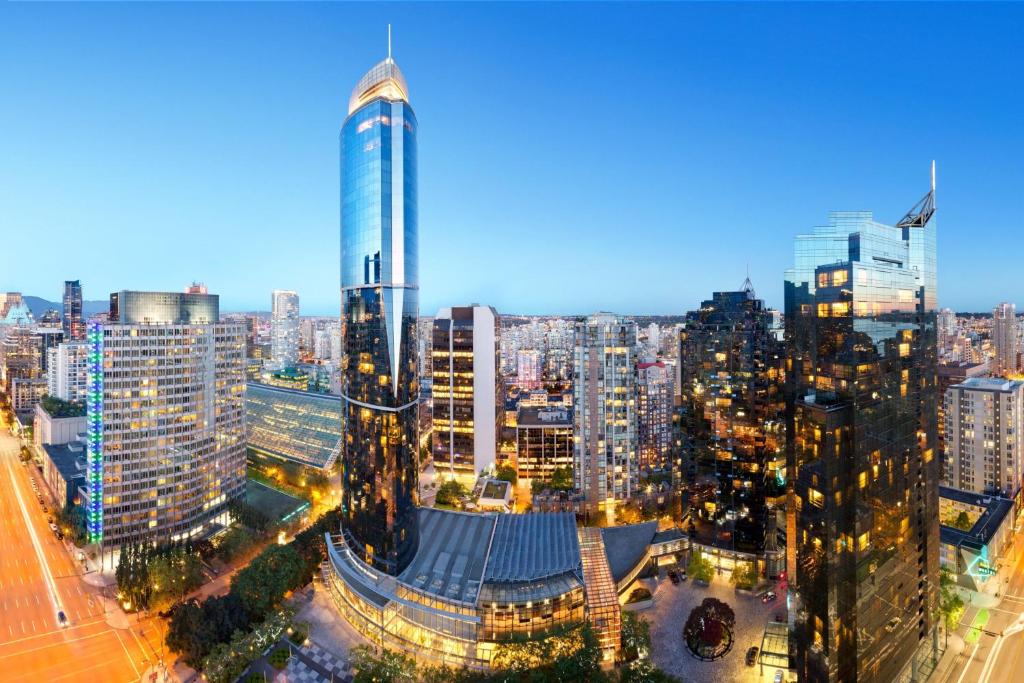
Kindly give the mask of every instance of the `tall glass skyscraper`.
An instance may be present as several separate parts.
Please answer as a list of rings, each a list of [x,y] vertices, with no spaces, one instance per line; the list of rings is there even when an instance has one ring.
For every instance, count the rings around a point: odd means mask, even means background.
[[[875,221],[870,212],[833,212],[828,224],[796,239],[795,267],[787,272],[785,286],[787,361],[787,471],[791,493],[788,529],[793,628],[799,679],[807,682],[919,680],[934,660],[938,645],[939,554],[936,315],[935,205],[933,189],[893,227]]]
[[[418,312],[416,118],[409,103],[407,83],[390,54],[359,81],[351,96],[348,115],[341,129],[341,274],[344,418],[342,529],[350,546],[369,564],[391,574],[399,574],[415,555],[419,540],[417,521],[417,348],[415,332]]]
[[[65,340],[70,341],[85,340],[85,326],[83,318],[83,301],[80,281],[65,281],[64,287],[62,325]]]

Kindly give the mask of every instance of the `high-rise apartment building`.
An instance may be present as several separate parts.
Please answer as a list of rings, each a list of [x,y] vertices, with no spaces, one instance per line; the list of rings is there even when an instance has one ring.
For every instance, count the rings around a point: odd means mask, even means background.
[[[549,482],[556,469],[572,470],[573,465],[573,418],[572,411],[564,407],[554,406],[525,406],[519,405],[516,421],[516,467],[518,478]]]
[[[682,456],[682,476],[687,485],[683,503],[689,510],[695,540],[727,550],[758,554],[773,546],[776,532],[775,516],[766,501],[783,493],[785,402],[783,392],[784,349],[772,329],[773,314],[756,295],[748,279],[740,291],[717,292],[696,311],[690,312],[680,336],[682,431],[686,436]]]
[[[950,308],[942,308],[937,315],[938,356],[941,360],[951,355],[953,351],[953,346],[957,336],[957,321],[955,313]]]
[[[47,392],[52,396],[71,402],[85,402],[88,392],[88,381],[89,357],[88,344],[84,341],[62,343],[57,347],[49,350],[46,374],[47,382]]]
[[[992,494],[1014,499],[1020,490],[1024,476],[1024,446],[1019,435],[1024,434],[1024,382],[990,377],[973,377],[948,388],[944,396],[945,434],[947,461],[945,485],[958,489],[979,493]]]
[[[341,269],[344,425],[343,530],[347,543],[364,562],[391,575],[400,573],[416,553],[419,543],[417,516],[418,396],[416,331],[418,311],[417,120],[409,102],[407,84],[396,63],[389,57],[372,68],[355,86],[340,136],[341,158]]]
[[[954,477],[950,469],[951,461],[948,452],[946,438],[946,404],[945,397],[949,388],[970,378],[987,376],[989,372],[989,363],[940,362],[937,369],[938,387],[937,391],[938,395],[937,427],[939,443],[939,451],[942,457],[940,468],[942,479],[945,485],[950,486],[947,482],[953,481]]]
[[[938,649],[939,547],[936,356],[936,234],[933,172],[932,190],[894,226],[876,222],[869,211],[831,213],[829,222],[796,239],[795,266],[785,274],[787,442],[787,476],[792,490],[787,528],[796,671],[801,682],[848,681],[889,683],[906,673],[917,676]]]
[[[68,280],[64,284],[62,326],[65,340],[72,341],[79,341],[85,338],[85,324],[83,316],[83,300],[80,282],[76,280],[72,281]]]
[[[433,459],[435,470],[443,476],[474,479],[479,472],[495,462],[503,403],[499,365],[500,322],[496,311],[490,306],[471,305],[440,309],[434,319],[431,356],[432,370]]]
[[[1015,305],[1011,303],[1000,303],[993,312],[992,338],[993,342],[994,358],[992,369],[993,374],[1005,377],[1016,373],[1019,367],[1018,358],[1018,328]]]
[[[574,382],[574,485],[584,496],[589,510],[613,514],[617,504],[631,498],[637,482],[637,443],[635,370],[637,358],[637,330],[635,322],[612,314],[598,313],[578,322],[575,329]]]
[[[637,437],[638,441],[637,462],[639,470],[649,470],[662,467],[666,464],[672,441],[673,376],[670,369],[663,361],[640,362],[637,367],[636,387],[637,391]]]
[[[271,356],[269,366],[271,370],[283,370],[296,367],[299,360],[299,298],[296,292],[287,290],[273,290],[272,295],[271,332]]]
[[[245,380],[245,324],[220,322],[218,296],[206,294],[122,291],[111,294],[109,322],[90,321],[87,327],[88,360],[87,525],[90,542],[100,544],[104,552],[128,542],[165,542],[183,539],[207,532],[210,523],[226,512],[229,501],[244,495],[246,469]]]
[[[542,388],[542,366],[541,355],[539,351],[535,349],[520,349],[517,354],[517,379],[516,384],[521,390],[528,391]]]

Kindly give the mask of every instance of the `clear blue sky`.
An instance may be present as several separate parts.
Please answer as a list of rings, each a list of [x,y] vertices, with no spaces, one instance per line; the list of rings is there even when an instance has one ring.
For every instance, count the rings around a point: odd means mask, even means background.
[[[333,314],[338,308],[338,133],[350,91],[360,76],[386,53],[386,22],[394,24],[394,55],[407,77],[420,125],[421,311],[467,302],[489,303],[504,312],[682,313],[716,290],[739,288],[748,262],[754,284],[771,305],[781,305],[783,270],[791,264],[793,236],[824,220],[829,209],[871,209],[883,221],[894,222],[927,191],[929,162],[938,159],[939,303],[962,310],[986,310],[1003,298],[1023,305],[1024,128],[1023,124],[1024,6],[915,4],[903,5],[544,5],[227,4],[131,5],[4,4],[0,9],[0,288],[57,299],[64,278],[81,278],[87,299],[102,298],[117,288],[181,290],[190,280],[203,280],[229,310],[268,308],[271,288],[296,289],[305,313]]]

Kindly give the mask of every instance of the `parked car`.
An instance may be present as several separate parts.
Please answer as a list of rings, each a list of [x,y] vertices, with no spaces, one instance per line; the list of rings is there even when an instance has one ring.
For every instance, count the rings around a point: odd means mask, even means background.
[[[681,582],[682,581],[686,581],[688,577],[686,573],[684,572],[678,572],[678,576]]]
[[[51,531],[56,532],[58,531],[58,528],[53,522],[49,523],[49,528],[50,526]]]
[[[753,666],[756,662],[757,656],[760,649],[756,646],[752,646],[747,650],[745,658],[745,662],[747,666]]]
[[[772,602],[777,599],[777,594],[773,591],[769,591],[763,595],[761,599],[763,603],[767,604]]]
[[[63,539],[64,541],[64,536],[62,532],[58,531],[57,530],[56,535],[57,539],[62,541]]]
[[[668,575],[673,584],[679,584],[680,580],[678,576],[675,571],[669,571]]]
[[[784,671],[780,669],[777,669],[774,676],[773,683],[783,683],[784,677]]]

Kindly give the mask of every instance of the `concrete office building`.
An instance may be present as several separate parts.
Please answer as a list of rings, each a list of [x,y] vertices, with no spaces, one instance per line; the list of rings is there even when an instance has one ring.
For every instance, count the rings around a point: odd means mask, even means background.
[[[533,349],[522,349],[517,352],[517,379],[516,383],[519,388],[525,391],[529,391],[542,388],[542,364],[540,351]]]
[[[122,291],[111,294],[109,322],[90,321],[87,326],[89,377],[87,405],[87,528],[90,540],[106,553],[127,542],[168,542],[205,534],[209,524],[226,513],[229,502],[245,494],[245,324],[220,322],[218,296],[206,294]]]
[[[457,476],[474,480],[481,470],[495,463],[501,418],[502,392],[498,366],[500,330],[498,315],[492,307],[473,305],[440,309],[434,319],[431,357],[432,377],[433,453],[434,467],[439,474],[451,477]]]
[[[47,392],[52,396],[73,402],[85,402],[88,391],[88,344],[84,341],[62,343],[57,347],[49,350],[46,375],[47,381]]]
[[[1021,436],[1024,425],[1024,382],[990,377],[972,377],[947,389],[944,397],[945,433],[948,465],[944,484],[952,488],[978,493],[985,493],[1016,499],[1020,491],[1024,466]]]
[[[575,438],[574,471],[575,486],[585,497],[588,509],[592,512],[602,511],[612,517],[616,506],[630,498],[637,484],[637,432],[635,371],[637,359],[637,327],[632,320],[601,312],[578,322],[575,330],[574,377],[574,434]]]
[[[272,295],[271,332],[271,356],[268,365],[269,370],[279,371],[296,367],[299,360],[299,298],[296,292],[285,290],[273,290]]]

